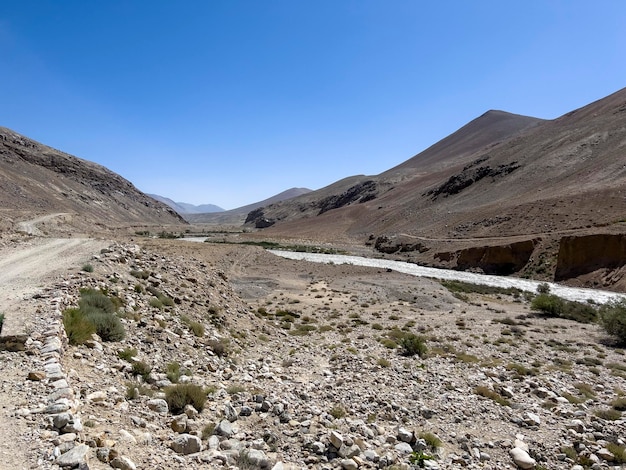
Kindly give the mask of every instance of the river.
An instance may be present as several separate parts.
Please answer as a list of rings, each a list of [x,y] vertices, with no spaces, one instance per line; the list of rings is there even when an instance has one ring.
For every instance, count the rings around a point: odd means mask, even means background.
[[[361,266],[389,269],[411,275],[447,280],[455,280],[478,284],[482,284],[504,288],[515,287],[525,291],[536,292],[537,286],[543,282],[511,277],[479,274],[468,272],[437,268],[425,267],[405,262],[345,255],[308,253],[276,250],[267,250],[275,255],[296,260],[302,260],[319,263],[349,264]],[[626,295],[602,290],[568,287],[553,283],[547,283],[550,287],[550,292],[565,299],[583,302],[590,300],[600,303],[605,303],[614,299],[626,299]]]

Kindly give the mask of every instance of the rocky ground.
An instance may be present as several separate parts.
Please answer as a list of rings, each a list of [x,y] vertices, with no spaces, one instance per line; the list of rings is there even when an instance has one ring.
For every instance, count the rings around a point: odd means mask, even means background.
[[[3,382],[4,394],[18,387],[20,400],[9,404],[21,447],[29,449],[29,468],[87,467],[92,469],[295,468],[345,469],[370,468],[408,468],[412,461],[427,468],[540,469],[623,468],[626,422],[620,410],[626,409],[626,359],[623,349],[611,345],[597,326],[535,316],[523,296],[466,294],[455,296],[435,281],[361,267],[319,265],[278,258],[257,247],[159,240],[138,240],[113,243],[90,261],[92,273],[77,268],[54,282],[39,296],[41,315],[22,352],[2,352],[2,365],[19,363],[22,373],[20,383]],[[69,345],[60,325],[61,310],[77,305],[80,287],[98,288],[120,301],[126,338],[118,342],[105,342],[96,337],[80,346]],[[175,383],[200,385],[206,398],[205,405],[171,410],[164,399]],[[424,337],[427,354],[407,356],[398,344],[411,333]]]

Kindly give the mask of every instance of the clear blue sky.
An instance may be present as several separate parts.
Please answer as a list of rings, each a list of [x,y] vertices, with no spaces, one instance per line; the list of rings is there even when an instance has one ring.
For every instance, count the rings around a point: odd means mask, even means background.
[[[291,187],[320,188],[348,175],[381,173],[418,153],[491,108],[552,119],[626,86],[626,0],[604,0],[492,0],[204,0],[166,1],[4,0],[0,12],[0,124],[56,148],[103,165],[132,181],[138,188],[184,202],[216,204],[228,209],[259,201]]]

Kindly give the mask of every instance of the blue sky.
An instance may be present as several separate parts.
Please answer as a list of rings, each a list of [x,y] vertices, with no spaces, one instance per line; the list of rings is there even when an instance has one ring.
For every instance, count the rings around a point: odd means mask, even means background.
[[[626,2],[619,0],[438,1],[400,0],[229,0],[143,1],[5,0],[0,11],[0,124],[46,144],[107,167],[132,181],[139,189],[186,202],[215,204],[228,209],[259,201],[291,187],[320,188],[348,175],[380,173],[411,157],[491,108],[551,119],[626,87]]]

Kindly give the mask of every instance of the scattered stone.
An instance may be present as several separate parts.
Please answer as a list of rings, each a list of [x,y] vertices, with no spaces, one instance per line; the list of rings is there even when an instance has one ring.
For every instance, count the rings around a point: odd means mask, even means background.
[[[536,461],[532,458],[530,456],[526,451],[520,448],[516,447],[510,450],[510,454],[514,462],[519,468],[524,469],[532,469],[536,466]]]
[[[67,467],[72,468],[77,467],[87,461],[87,454],[89,450],[88,446],[84,444],[81,444],[74,447],[70,450],[62,454],[57,458],[56,463],[61,467]]]
[[[183,455],[186,455],[199,452],[202,450],[202,445],[201,441],[199,437],[188,434],[181,434],[171,443],[170,447],[176,452]]]

